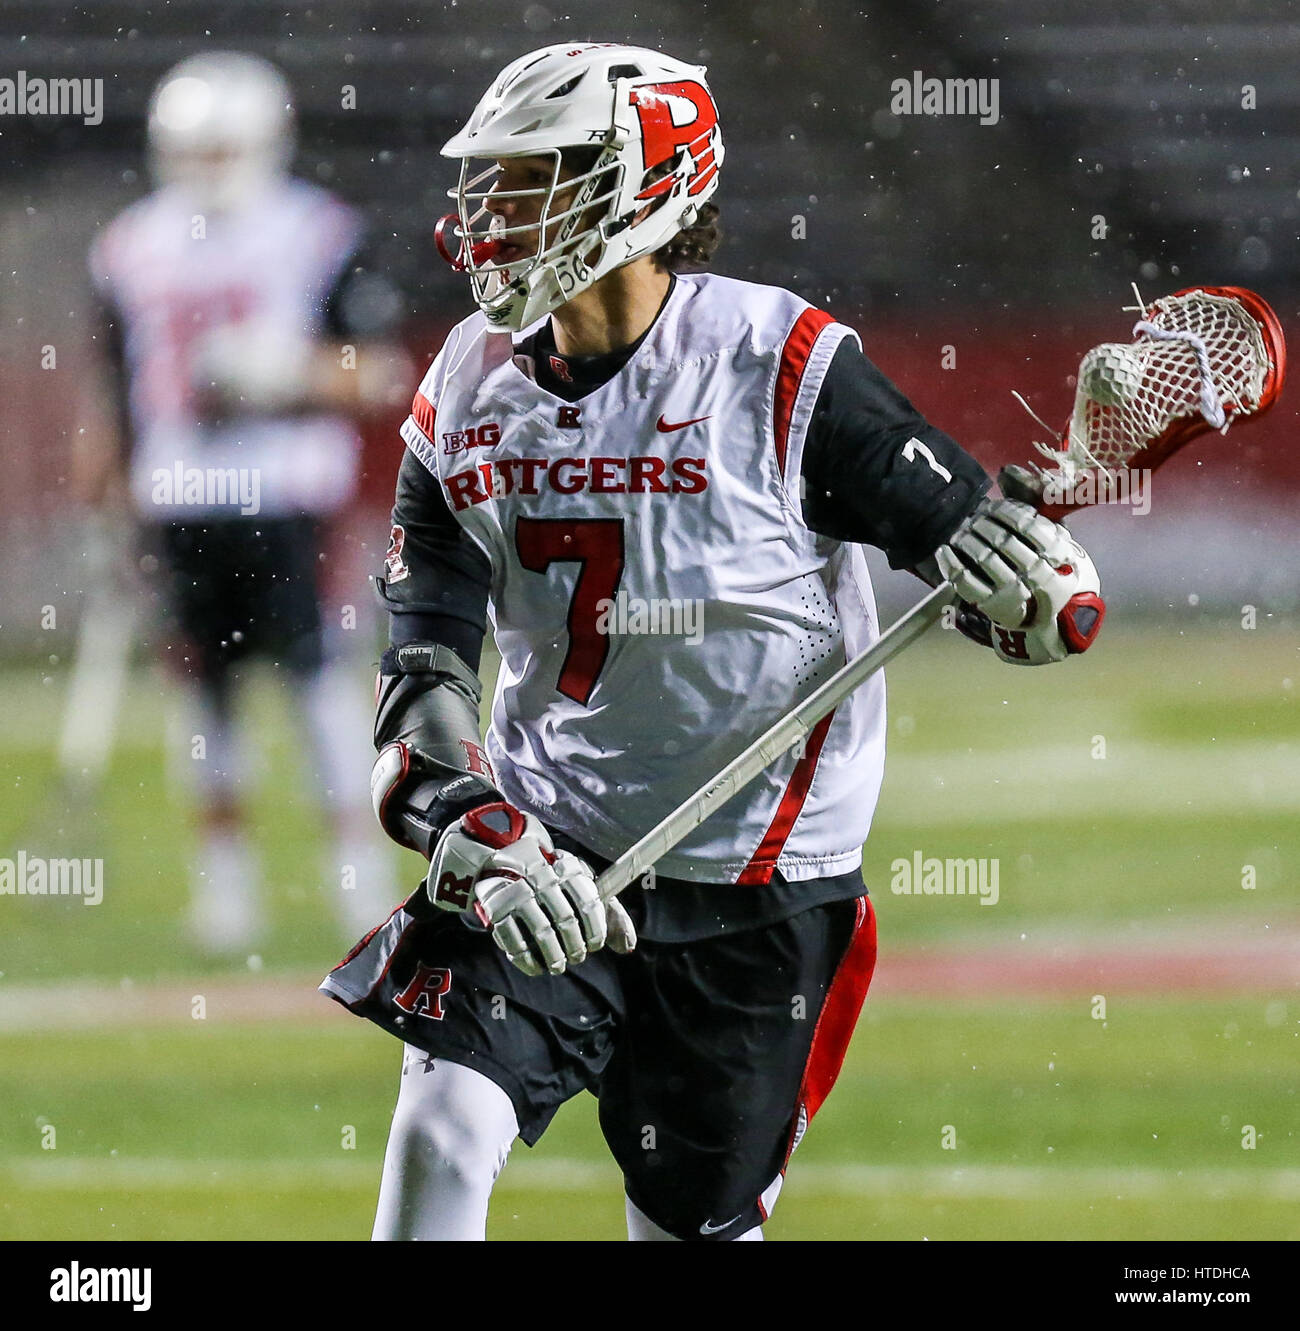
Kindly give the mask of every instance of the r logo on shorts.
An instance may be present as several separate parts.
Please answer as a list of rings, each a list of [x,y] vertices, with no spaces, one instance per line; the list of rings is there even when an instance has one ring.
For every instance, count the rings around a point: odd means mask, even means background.
[[[435,968],[420,964],[409,985],[393,999],[394,1003],[404,1011],[412,1015],[425,1017],[434,1020],[442,1020],[444,1016],[442,997],[448,993],[451,987],[451,970],[443,968]]]

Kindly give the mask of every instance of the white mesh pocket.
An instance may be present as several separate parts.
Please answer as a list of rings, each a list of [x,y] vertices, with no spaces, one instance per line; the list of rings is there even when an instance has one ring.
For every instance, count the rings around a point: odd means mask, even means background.
[[[1119,469],[1180,421],[1198,417],[1213,429],[1225,430],[1235,415],[1258,411],[1270,364],[1260,327],[1237,299],[1195,291],[1157,300],[1135,328],[1134,342],[1104,344],[1091,350],[1081,364],[1065,450],[1040,445],[1040,450],[1067,470],[1073,467]]]

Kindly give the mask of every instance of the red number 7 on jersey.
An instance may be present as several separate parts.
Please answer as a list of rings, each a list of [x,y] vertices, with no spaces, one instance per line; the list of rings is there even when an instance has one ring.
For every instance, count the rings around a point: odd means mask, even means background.
[[[544,574],[552,563],[577,562],[579,569],[567,615],[569,643],[556,686],[559,692],[586,706],[609,651],[608,635],[598,632],[599,602],[613,599],[624,565],[623,519],[542,519],[519,517],[516,524],[515,544],[521,565],[531,571]]]

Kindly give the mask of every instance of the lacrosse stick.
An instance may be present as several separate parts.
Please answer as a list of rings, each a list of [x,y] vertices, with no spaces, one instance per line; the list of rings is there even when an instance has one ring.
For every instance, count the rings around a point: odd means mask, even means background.
[[[1238,417],[1258,416],[1276,400],[1285,376],[1285,343],[1275,314],[1259,296],[1238,287],[1188,289],[1139,308],[1133,342],[1104,344],[1090,351],[1081,363],[1073,412],[1059,444],[1035,446],[1055,467],[1005,467],[998,478],[1006,496],[1033,504],[1053,520],[1092,501],[1074,499],[1076,493],[1100,495],[1121,470],[1156,469],[1191,439],[1215,429],[1223,434]],[[597,878],[598,893],[607,901],[642,874],[785,751],[803,740],[846,696],[922,634],[959,596],[945,581],[896,622],[870,648],[852,660],[749,745],[735,759],[620,856]],[[1091,487],[1081,484],[1091,474]]]
[[[108,518],[86,523],[87,561],[87,586],[58,745],[58,765],[63,787],[70,797],[84,798],[97,789],[108,766],[117,729],[134,636],[140,616],[139,597],[129,574],[131,534]]]

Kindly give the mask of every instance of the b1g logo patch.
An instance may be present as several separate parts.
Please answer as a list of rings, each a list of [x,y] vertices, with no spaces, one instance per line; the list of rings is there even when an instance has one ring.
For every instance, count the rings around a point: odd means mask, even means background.
[[[413,978],[403,991],[394,997],[395,1005],[408,1014],[441,1021],[444,1016],[442,1000],[451,988],[452,978],[450,970],[445,968],[433,968],[420,963]]]
[[[499,442],[501,429],[497,422],[487,422],[479,426],[460,431],[453,431],[442,434],[444,452],[448,455],[454,455],[478,447],[490,447]]]
[[[394,525],[391,530],[389,546],[385,558],[387,580],[390,584],[402,581],[409,576],[409,567],[405,564],[402,556],[406,535],[404,528],[400,525]]]

